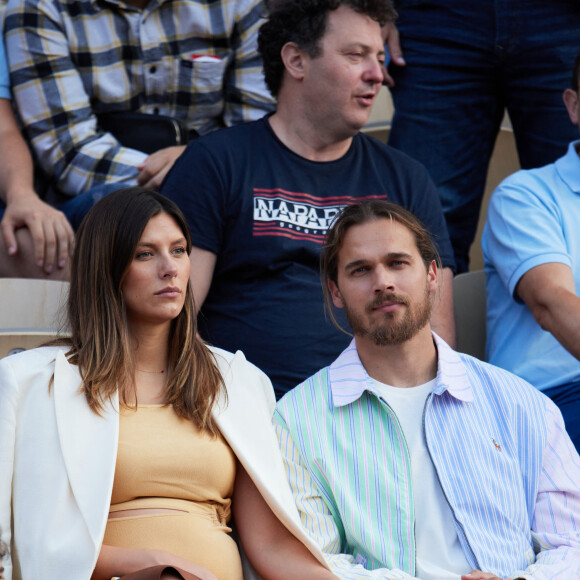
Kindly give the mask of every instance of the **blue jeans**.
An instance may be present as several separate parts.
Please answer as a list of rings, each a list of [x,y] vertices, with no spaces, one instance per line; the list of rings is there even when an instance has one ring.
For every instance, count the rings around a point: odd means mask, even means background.
[[[100,199],[114,191],[127,187],[126,183],[110,183],[93,187],[89,190],[55,206],[64,213],[76,232],[86,214]],[[6,207],[4,203],[0,199],[0,222]]]
[[[567,431],[578,452],[580,453],[580,382],[576,382],[550,388],[543,391],[559,408],[563,416]]]
[[[110,183],[93,187],[89,190],[76,196],[61,204],[58,207],[66,216],[75,231],[78,229],[83,219],[90,209],[103,197],[117,190],[127,187],[126,183]]]
[[[400,16],[397,22],[407,66],[402,68],[391,65],[389,69],[396,83],[392,91],[395,109],[389,143],[422,162],[428,169],[439,191],[459,272],[468,270],[468,252],[475,235],[489,161],[506,106],[514,129],[520,163],[523,168],[542,166],[563,155],[569,142],[578,137],[578,129],[570,122],[562,101],[562,91],[570,86],[574,58],[580,47],[580,2],[576,0],[396,0],[395,4]]]

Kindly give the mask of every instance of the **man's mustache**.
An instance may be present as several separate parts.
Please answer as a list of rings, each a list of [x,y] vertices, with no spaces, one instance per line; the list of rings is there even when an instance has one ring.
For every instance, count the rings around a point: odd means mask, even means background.
[[[402,304],[408,307],[410,302],[408,298],[397,294],[392,292],[387,292],[377,295],[367,306],[367,311],[371,311],[382,306],[387,303],[392,303]]]

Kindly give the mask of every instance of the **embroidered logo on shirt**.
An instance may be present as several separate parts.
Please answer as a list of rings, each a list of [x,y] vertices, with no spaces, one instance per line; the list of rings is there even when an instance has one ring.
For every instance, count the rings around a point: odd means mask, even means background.
[[[355,559],[355,563],[364,567],[365,567],[367,560],[366,558],[359,553],[357,553]]]
[[[492,438],[492,440],[497,450],[500,452],[502,451],[501,445],[500,444],[496,442],[496,440]]]

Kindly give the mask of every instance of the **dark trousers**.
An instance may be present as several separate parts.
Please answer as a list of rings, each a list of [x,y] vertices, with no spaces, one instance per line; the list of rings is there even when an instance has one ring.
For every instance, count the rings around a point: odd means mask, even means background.
[[[580,2],[576,0],[501,0],[470,1],[461,0],[394,0],[399,14],[398,26],[407,67],[390,66],[396,85],[393,90],[395,112],[389,143],[422,162],[428,169],[439,191],[459,272],[467,270],[469,249],[475,235],[489,161],[506,106],[514,129],[521,167],[528,168],[549,164],[564,154],[568,143],[578,137],[578,129],[570,122],[562,101],[562,91],[570,86],[574,58],[580,47]]]
[[[551,398],[554,403],[558,406],[563,416],[566,429],[577,450],[580,454],[580,381],[577,382],[550,388],[543,391],[544,394]]]

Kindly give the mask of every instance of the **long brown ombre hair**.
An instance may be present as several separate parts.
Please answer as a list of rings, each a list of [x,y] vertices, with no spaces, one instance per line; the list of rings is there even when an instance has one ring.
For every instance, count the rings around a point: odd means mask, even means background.
[[[71,279],[67,310],[67,318],[72,337],[59,341],[70,346],[67,356],[70,363],[78,366],[83,382],[82,388],[90,408],[97,413],[102,412],[104,402],[118,392],[121,405],[131,407],[136,400],[135,365],[122,288],[124,279],[144,230],[152,217],[164,213],[172,217],[182,231],[187,243],[187,253],[191,253],[191,237],[183,214],[171,200],[151,190],[140,187],[131,187],[114,192],[105,197],[90,210],[77,232],[75,250],[71,265]],[[188,280],[183,310],[171,323],[168,353],[166,404],[171,405],[179,416],[193,421],[197,427],[215,435],[217,428],[211,414],[212,407],[224,384],[212,353],[196,335],[196,318],[191,284]]]

